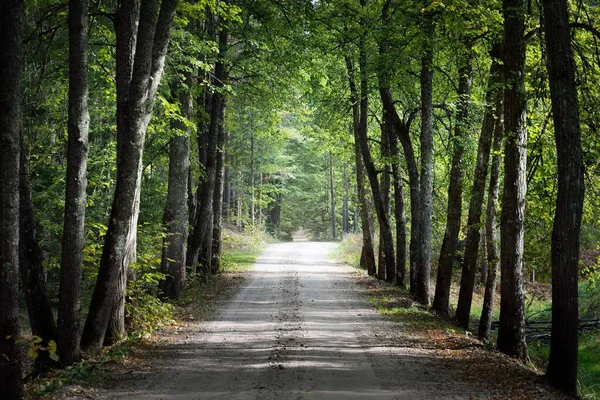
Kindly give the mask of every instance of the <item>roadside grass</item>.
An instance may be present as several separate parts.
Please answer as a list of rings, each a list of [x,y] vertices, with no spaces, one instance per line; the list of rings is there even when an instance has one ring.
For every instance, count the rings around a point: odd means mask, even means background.
[[[578,379],[579,383],[578,392],[582,399],[600,399],[600,335],[596,332],[588,332],[581,335],[579,339],[578,356]],[[550,350],[550,344],[546,342],[533,341],[528,344],[529,355],[532,361],[539,369],[543,370],[547,367]]]

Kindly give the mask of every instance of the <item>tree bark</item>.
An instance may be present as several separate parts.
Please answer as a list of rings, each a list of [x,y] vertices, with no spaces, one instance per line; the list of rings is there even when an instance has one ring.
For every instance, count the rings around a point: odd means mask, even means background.
[[[348,162],[345,158],[343,166],[343,177],[344,193],[342,207],[342,231],[344,235],[349,234],[349,192],[348,167]]]
[[[483,123],[479,141],[475,172],[469,208],[466,242],[462,268],[461,282],[456,316],[456,320],[464,329],[468,329],[469,323],[473,292],[477,273],[477,264],[481,227],[481,217],[489,159],[491,145],[495,123],[495,117],[498,111],[498,96],[500,80],[500,46],[496,45],[492,52],[492,64],[490,68],[490,72]]]
[[[377,176],[377,172],[374,165],[368,143],[368,86],[366,36],[362,34],[359,39],[359,64],[360,86],[360,115],[358,131],[358,141],[365,169],[371,188],[375,208],[379,223],[381,240],[383,242],[385,270],[390,271],[392,275],[385,280],[393,281],[395,272],[395,263],[393,241],[389,220],[383,201],[382,193]],[[360,0],[361,7],[366,8],[367,0]]]
[[[580,232],[584,195],[584,167],[582,157],[581,137],[574,62],[569,25],[568,5],[566,0],[543,0],[547,54],[547,65],[552,103],[558,164],[558,190],[552,235],[551,259],[552,263],[552,323],[550,357],[546,373],[551,384],[569,393],[577,394],[578,334],[578,267],[580,243]]]
[[[201,204],[203,193],[208,183],[206,166],[207,162],[207,153],[209,145],[209,133],[212,97],[207,87],[202,89],[202,93],[197,99],[197,103],[203,105],[204,110],[204,114],[199,118],[197,126],[197,137],[198,157],[199,165],[202,169],[195,194],[196,200],[195,206],[195,211],[192,218],[191,229],[191,234],[189,234],[186,258],[186,261],[191,273],[197,273],[198,259],[194,256],[194,252],[202,243],[200,238],[201,232],[197,226],[201,212]]]
[[[383,106],[386,108],[386,118],[389,118],[388,123],[394,128],[394,132],[397,138],[400,142],[403,148],[404,157],[406,161],[409,179],[409,183],[411,210],[411,227],[410,250],[410,293],[416,294],[417,270],[419,251],[420,230],[419,232],[420,204],[419,173],[410,136],[410,128],[414,115],[410,115],[407,121],[401,120],[396,111],[391,94],[390,89],[382,85],[380,80],[380,95]]]
[[[225,105],[226,99],[223,99],[224,104],[221,108],[218,137],[217,143],[218,149],[215,187],[213,203],[214,204],[212,242],[212,251],[211,268],[212,274],[219,273],[221,266],[221,237],[223,218],[223,206],[224,176],[224,169],[226,150],[226,136],[224,123],[225,109]]]
[[[498,202],[500,182],[500,175],[502,156],[501,154],[504,131],[503,130],[503,90],[499,88],[496,101],[496,109],[493,146],[492,161],[490,169],[490,179],[488,193],[485,230],[485,237],[487,252],[488,271],[483,304],[478,333],[479,338],[485,341],[489,340],[495,300],[497,274],[499,267],[498,232],[496,220],[498,208]]]
[[[211,98],[210,123],[208,131],[208,143],[206,164],[205,168],[207,181],[199,201],[199,206],[196,224],[194,228],[194,239],[190,245],[191,247],[189,255],[191,258],[189,262],[192,267],[192,270],[196,270],[200,253],[207,237],[212,241],[213,207],[214,194],[216,177],[217,155],[217,146],[219,125],[219,121],[223,104],[223,94],[219,92],[223,86],[223,82],[225,78],[225,62],[224,57],[227,50],[228,30],[224,28],[218,33],[219,51],[219,58],[215,65],[214,74],[214,84],[216,89]],[[204,255],[210,263],[212,256],[212,244]],[[210,265],[203,265],[206,272],[210,272]]]
[[[394,190],[394,209],[396,224],[396,284],[403,288],[406,286],[406,263],[407,259],[406,248],[406,224],[404,198],[403,190],[404,191],[400,166],[398,161],[399,151],[396,138],[392,136],[390,139],[391,145],[391,154],[393,158],[392,171]]]
[[[135,40],[130,37],[137,29],[130,29],[131,21],[135,27],[137,18],[132,18],[136,13],[135,1],[126,0],[121,3],[118,13],[117,49],[135,42],[135,53],[133,58],[125,51],[117,57],[117,93],[126,89],[128,94],[118,98],[117,136],[119,153],[115,194],[96,283],[82,337],[82,350],[98,350],[104,343],[110,317],[116,304],[122,303],[125,295],[123,282],[126,278],[126,274],[130,254],[129,250],[131,233],[136,227],[136,199],[141,181],[141,166],[143,146],[154,100],[163,70],[177,0],[150,0],[142,2],[139,14],[139,26]],[[119,79],[125,80],[125,71],[131,71],[129,84],[119,85]],[[133,59],[133,66],[126,65]]]
[[[391,136],[394,135],[390,132],[393,128],[387,122],[385,115],[386,112],[384,108],[381,127],[381,154],[384,161],[382,173],[380,175],[380,184],[383,206],[391,227],[391,198],[390,194],[391,190],[391,174],[390,159],[391,153],[390,144]],[[383,240],[380,240],[380,261],[378,273],[380,279],[384,279],[389,282],[394,281],[396,276],[395,259],[393,263],[382,263],[381,260],[385,261],[385,257],[382,258],[384,251]],[[394,270],[390,269],[393,264]]]
[[[352,108],[353,123],[352,124],[352,131],[354,138],[354,143],[356,172],[358,205],[361,222],[363,244],[361,254],[361,266],[367,270],[368,274],[372,276],[376,273],[376,268],[373,243],[371,233],[371,225],[369,219],[365,186],[364,179],[364,168],[359,143],[360,107],[358,99],[358,92],[356,84],[353,65],[349,56],[345,56],[345,61],[347,69],[350,92],[350,101]]]
[[[329,166],[330,194],[331,216],[332,239],[336,240],[336,219],[335,198],[334,174],[333,161],[333,156],[331,152],[329,152]]]
[[[527,355],[524,331],[524,303],[522,270],[523,262],[525,204],[526,184],[526,147],[527,143],[526,120],[525,63],[525,51],[524,24],[526,5],[523,0],[503,0],[504,24],[504,44],[503,57],[505,78],[507,86],[504,95],[504,110],[505,114],[504,129],[506,137],[504,167],[505,173],[501,225],[501,301],[498,340],[498,349],[511,356],[526,359]]]
[[[80,359],[81,293],[82,265],[83,261],[84,229],[87,179],[88,135],[90,118],[88,108],[88,64],[87,59],[88,21],[87,16],[88,0],[69,0],[69,107],[66,193],[64,229],[63,231],[58,321],[58,347],[62,365],[70,365]]]
[[[416,289],[415,296],[423,305],[430,305],[430,262],[432,226],[433,198],[433,77],[433,57],[434,53],[433,44],[435,33],[435,29],[432,15],[426,14],[423,23],[424,45],[421,63],[420,83],[421,87],[421,130],[420,134],[421,156],[420,189],[419,199],[421,204],[418,228],[420,233],[418,242],[419,248],[418,264],[416,270]]]
[[[249,208],[251,225],[254,226],[255,222],[255,139],[253,127],[252,128],[250,142],[251,151],[250,158],[249,177],[250,189],[250,193]]]
[[[458,243],[462,214],[462,198],[464,175],[464,154],[470,102],[470,95],[472,84],[472,51],[467,44],[465,49],[467,53],[462,60],[458,71],[459,75],[458,100],[455,128],[452,137],[453,152],[451,164],[450,179],[448,191],[447,216],[446,228],[439,259],[435,294],[433,304],[433,308],[441,315],[448,316],[448,312],[452,274]],[[462,321],[466,307],[466,300],[463,295],[462,304],[459,296],[459,307],[457,307],[457,320],[460,316]],[[467,305],[470,309],[470,298]],[[467,326],[469,317],[467,313]]]
[[[185,282],[186,250],[188,227],[188,207],[187,190],[190,165],[189,163],[190,149],[189,129],[185,122],[180,120],[176,120],[171,123],[175,132],[170,139],[169,170],[167,198],[163,218],[163,225],[166,235],[163,241],[161,264],[161,270],[166,276],[165,280],[160,283],[163,296],[175,299],[178,298]],[[178,96],[183,117],[190,120],[192,115],[192,98],[189,91],[181,85],[173,91],[174,96]],[[187,88],[191,87],[192,79],[190,75],[185,78]]]
[[[23,393],[20,350],[16,342],[21,332],[19,317],[18,282],[19,274],[19,189],[20,155],[21,102],[20,79],[22,68],[22,23],[25,3],[21,0],[5,0],[0,3],[0,155],[0,228],[0,356],[0,392],[6,400],[22,399]]]

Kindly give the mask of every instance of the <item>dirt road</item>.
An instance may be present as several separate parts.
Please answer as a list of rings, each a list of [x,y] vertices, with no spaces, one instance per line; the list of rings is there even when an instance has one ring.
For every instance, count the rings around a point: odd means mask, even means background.
[[[328,243],[297,242],[271,245],[259,259],[243,287],[234,298],[223,303],[213,322],[198,325],[179,335],[179,339],[161,348],[151,370],[115,384],[103,397],[117,399],[409,399],[468,398],[489,397],[485,390],[468,381],[463,375],[429,350],[401,347],[394,344],[401,330],[375,313],[354,282],[353,269],[345,265],[331,262],[328,256],[334,245]]]

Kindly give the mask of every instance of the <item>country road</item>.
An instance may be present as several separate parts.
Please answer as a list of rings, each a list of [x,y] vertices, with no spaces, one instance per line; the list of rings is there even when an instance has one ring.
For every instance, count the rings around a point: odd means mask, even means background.
[[[178,339],[160,348],[158,358],[150,370],[114,384],[102,397],[116,399],[430,399],[451,398],[487,398],[490,394],[430,350],[396,346],[401,329],[379,316],[354,282],[354,271],[351,267],[330,261],[328,255],[335,244],[308,242],[272,244],[258,260],[244,285],[234,297],[223,302],[213,321],[196,325],[180,335]]]

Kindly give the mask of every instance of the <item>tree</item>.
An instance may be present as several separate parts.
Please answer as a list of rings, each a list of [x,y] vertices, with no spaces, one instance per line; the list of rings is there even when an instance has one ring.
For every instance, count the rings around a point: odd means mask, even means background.
[[[499,110],[499,95],[501,95],[500,83],[500,45],[495,43],[491,51],[492,61],[490,68],[484,115],[478,146],[476,165],[470,202],[467,226],[467,235],[463,260],[459,298],[456,314],[456,320],[463,328],[468,329],[475,280],[481,228],[481,217],[491,146]]]
[[[161,285],[163,295],[172,298],[178,298],[185,282],[186,250],[188,227],[188,180],[190,164],[190,144],[188,123],[180,118],[190,119],[192,110],[192,98],[190,92],[192,80],[190,74],[187,73],[185,85],[179,85],[174,92],[174,97],[179,96],[181,110],[183,115],[172,122],[173,132],[169,142],[170,151],[169,156],[169,174],[167,198],[164,211],[163,222],[166,236],[163,241],[161,264],[161,270],[166,276]]]
[[[126,275],[130,259],[130,251],[137,222],[137,202],[141,180],[142,150],[154,100],[163,70],[177,0],[155,0],[142,2],[139,11],[135,1],[126,0],[121,3],[117,12],[117,142],[117,178],[112,209],[96,283],[82,337],[81,347],[86,350],[98,350],[104,342],[111,314],[116,306],[122,310],[124,303]]]
[[[434,52],[433,43],[435,35],[435,27],[431,10],[425,10],[422,29],[424,46],[421,61],[420,83],[421,87],[421,119],[420,142],[421,150],[420,193],[419,198],[421,206],[418,226],[420,234],[418,264],[416,270],[416,290],[415,295],[419,301],[425,305],[429,305],[430,301],[430,264],[433,200],[433,74],[433,58]]]
[[[552,236],[551,254],[552,268],[552,323],[550,357],[546,373],[551,384],[569,393],[576,394],[577,390],[578,330],[578,289],[580,234],[584,195],[584,169],[583,165],[577,91],[575,83],[575,67],[569,29],[568,5],[566,0],[543,0],[547,60],[558,163],[558,189]]]
[[[69,365],[80,359],[81,289],[87,178],[88,134],[90,119],[88,109],[88,71],[87,50],[88,22],[87,17],[88,1],[70,0],[68,21],[69,29],[69,106],[67,168],[65,212],[62,246],[62,256],[60,274],[60,295],[58,321],[58,347],[63,365]]]
[[[472,44],[463,39],[464,45],[463,53],[460,57],[458,73],[459,77],[457,113],[454,132],[451,139],[453,151],[451,164],[450,179],[448,190],[448,197],[446,227],[438,264],[438,272],[433,307],[438,313],[447,316],[449,303],[452,272],[460,230],[462,211],[462,201],[463,183],[465,170],[464,165],[464,157],[471,89],[472,85]],[[463,298],[459,297],[459,305],[457,309],[457,319],[459,318],[464,307],[462,303]]]
[[[352,61],[349,56],[345,56],[345,60],[350,91],[350,102],[352,109],[352,131],[354,138],[355,161],[356,169],[357,191],[361,223],[363,244],[361,252],[361,266],[367,270],[370,275],[374,275],[376,271],[374,254],[374,250],[371,233],[371,226],[369,218],[368,211],[364,178],[364,168],[359,141],[359,129],[361,129],[361,110],[359,102],[359,95],[355,79],[354,69]]]
[[[370,183],[373,196],[373,201],[376,211],[379,223],[381,240],[383,247],[383,260],[385,267],[385,280],[392,282],[395,274],[395,263],[393,243],[393,239],[388,215],[385,209],[382,193],[368,143],[368,78],[367,63],[366,32],[359,37],[359,50],[360,102],[360,114],[358,134],[358,142],[367,177]],[[367,3],[366,0],[360,0],[361,7],[365,11]],[[363,26],[366,23],[362,21]]]
[[[223,89],[226,78],[225,54],[227,49],[229,31],[224,25],[218,33],[219,58],[215,65],[214,74],[214,78],[215,92],[211,95],[210,116],[210,124],[208,130],[208,142],[206,160],[205,166],[206,170],[207,181],[199,198],[199,206],[197,212],[197,216],[189,252],[191,258],[188,262],[194,270],[203,246],[208,237],[206,250],[209,250],[205,260],[209,265],[204,266],[206,271],[210,272],[210,264],[212,256],[212,231],[215,182],[216,180],[218,148],[218,133],[219,128],[224,96]]]
[[[221,268],[222,237],[224,186],[224,182],[226,147],[226,141],[227,137],[225,125],[226,99],[223,99],[224,104],[222,105],[221,110],[218,130],[217,147],[218,151],[217,158],[216,172],[215,189],[213,197],[213,206],[214,210],[213,215],[212,248],[211,270],[212,274],[217,274]]]
[[[8,400],[21,399],[23,393],[20,351],[16,342],[20,334],[18,291],[19,263],[19,180],[20,148],[21,106],[20,78],[22,69],[22,40],[21,36],[24,2],[20,0],[5,0],[0,3],[0,151],[2,155],[0,159],[0,393]]]
[[[506,87],[504,94],[504,120],[505,144],[503,204],[501,218],[501,301],[498,340],[498,349],[509,355],[525,359],[527,355],[524,330],[525,326],[524,313],[523,276],[522,277],[523,259],[526,177],[526,145],[527,141],[526,120],[525,66],[525,50],[524,23],[526,4],[521,0],[503,0],[504,30],[503,58]]]

